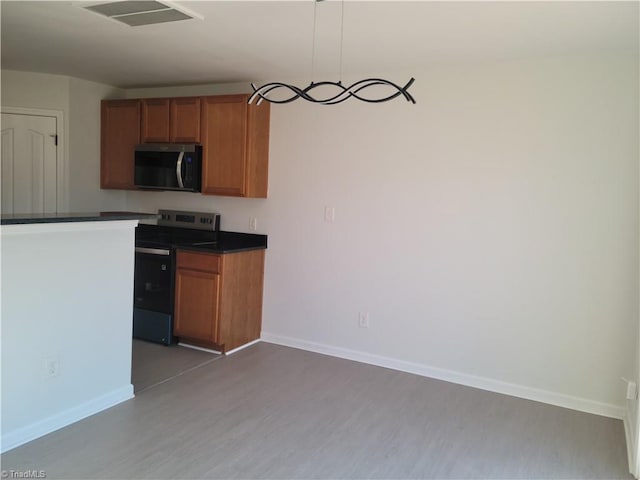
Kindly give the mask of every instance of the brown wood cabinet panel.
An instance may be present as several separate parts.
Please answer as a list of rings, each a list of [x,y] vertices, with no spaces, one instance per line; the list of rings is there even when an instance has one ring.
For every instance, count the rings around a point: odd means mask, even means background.
[[[219,273],[221,260],[220,255],[206,254],[180,250],[177,254],[177,264],[179,268],[186,268],[188,269],[206,271],[212,273]]]
[[[181,336],[218,343],[218,323],[220,280],[220,274],[180,268],[179,265],[176,272],[175,295],[175,305],[174,332],[177,336]]]
[[[170,99],[166,98],[159,99],[142,99],[142,143],[165,143],[170,141],[170,131],[169,127],[170,121]]]
[[[174,333],[185,342],[212,348],[225,352],[260,338],[261,329],[265,249],[219,255],[190,251],[178,250],[175,297],[175,314]]]
[[[246,191],[245,179],[246,171],[246,127],[247,105],[243,96],[217,96],[203,98],[202,116],[203,154],[202,193],[236,196],[244,196]]]
[[[222,257],[223,261],[223,280],[221,285],[220,326],[220,339],[223,344],[225,352],[260,338],[261,331],[265,250],[254,250],[254,251],[226,254]]]
[[[170,104],[170,141],[176,143],[200,143],[201,136],[200,131],[201,114],[200,101],[200,97],[185,97],[183,98],[172,98]]]
[[[102,100],[101,105],[101,175],[100,184],[102,189],[134,189],[134,153],[135,145],[140,143],[140,100]]]
[[[270,105],[267,101],[260,106],[247,104],[248,95],[207,96],[202,99],[201,118],[203,158],[202,193],[207,194],[266,198],[267,194],[269,130]]]
[[[270,129],[270,103],[264,102],[260,105],[250,105],[248,111],[247,150],[247,196],[261,198],[267,198],[268,190],[269,137]]]

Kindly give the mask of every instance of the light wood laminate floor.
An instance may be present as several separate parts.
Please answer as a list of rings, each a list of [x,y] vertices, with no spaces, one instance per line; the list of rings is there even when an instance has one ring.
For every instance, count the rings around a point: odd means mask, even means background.
[[[604,479],[629,478],[622,421],[611,419],[295,349],[262,343],[206,364],[139,393],[136,398],[15,449],[1,456],[3,470],[45,470],[48,478],[124,479],[141,478],[172,479],[226,478],[251,479],[360,479],[471,478]]]
[[[155,343],[133,339],[132,358],[132,372],[131,381],[134,386],[134,392],[137,394],[144,390],[203,365],[221,357],[221,355],[177,345],[167,346]]]

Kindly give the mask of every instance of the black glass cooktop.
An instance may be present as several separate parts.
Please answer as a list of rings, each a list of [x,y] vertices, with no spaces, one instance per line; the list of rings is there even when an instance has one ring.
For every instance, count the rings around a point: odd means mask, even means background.
[[[160,248],[158,247],[169,248],[181,246],[214,245],[218,243],[218,232],[183,228],[141,224],[136,228],[136,246],[141,247]]]

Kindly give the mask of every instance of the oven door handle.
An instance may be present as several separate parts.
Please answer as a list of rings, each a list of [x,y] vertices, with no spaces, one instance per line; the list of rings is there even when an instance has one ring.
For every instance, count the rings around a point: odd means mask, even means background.
[[[176,173],[178,186],[181,188],[184,188],[184,184],[182,176],[182,166],[184,155],[184,151],[181,151],[179,154],[176,166]]]
[[[143,247],[135,247],[135,252],[137,253],[141,253],[154,255],[158,255],[169,256],[170,254],[170,250],[166,249],[149,248]]]

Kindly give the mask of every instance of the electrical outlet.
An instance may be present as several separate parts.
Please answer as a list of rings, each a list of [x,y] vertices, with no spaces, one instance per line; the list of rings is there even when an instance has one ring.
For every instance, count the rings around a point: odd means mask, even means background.
[[[59,376],[60,366],[59,362],[57,358],[46,358],[44,361],[44,371],[45,377],[54,377]]]
[[[250,217],[249,223],[249,227],[251,231],[257,231],[257,218],[255,217]]]
[[[629,400],[633,400],[637,399],[637,394],[638,396],[637,390],[637,386],[636,382],[632,381],[628,381],[627,385],[627,389],[626,398]]]
[[[369,320],[369,313],[367,312],[360,312],[359,315],[358,324],[360,328],[369,328],[370,325]]]

